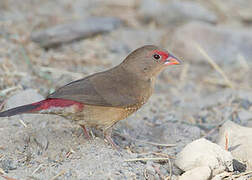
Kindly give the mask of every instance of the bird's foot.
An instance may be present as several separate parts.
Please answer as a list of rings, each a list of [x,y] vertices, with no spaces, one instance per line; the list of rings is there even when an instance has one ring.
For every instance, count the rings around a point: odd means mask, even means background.
[[[114,149],[119,150],[119,146],[117,146],[113,140],[110,135],[105,135],[105,138]]]
[[[110,128],[104,131],[104,136],[105,138],[108,142],[114,149],[119,150],[119,146],[116,145],[111,137],[111,135],[112,129]]]
[[[82,128],[85,135],[87,139],[91,139],[91,138],[88,131],[87,130],[85,126],[86,125],[80,125]]]

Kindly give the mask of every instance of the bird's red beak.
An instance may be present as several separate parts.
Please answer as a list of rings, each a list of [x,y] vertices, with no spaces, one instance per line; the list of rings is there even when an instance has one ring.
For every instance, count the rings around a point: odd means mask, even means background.
[[[174,56],[170,54],[169,55],[165,61],[164,62],[165,65],[178,65],[182,63],[183,62]]]

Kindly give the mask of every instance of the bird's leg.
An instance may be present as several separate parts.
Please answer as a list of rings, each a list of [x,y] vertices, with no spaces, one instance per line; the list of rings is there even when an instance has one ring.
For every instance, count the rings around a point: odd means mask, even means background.
[[[85,135],[87,139],[90,139],[90,136],[84,124],[83,126],[81,123],[80,127],[81,126]]]
[[[109,142],[107,143],[111,143],[110,144],[114,149],[118,150],[119,148],[114,142],[112,138],[111,139],[112,127],[108,127],[110,128],[106,128],[103,133],[104,133],[104,135],[105,139]]]

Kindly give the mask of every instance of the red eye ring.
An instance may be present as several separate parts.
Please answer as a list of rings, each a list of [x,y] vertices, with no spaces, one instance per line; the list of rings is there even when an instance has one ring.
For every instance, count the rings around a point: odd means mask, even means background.
[[[153,57],[154,59],[158,60],[162,57],[158,54],[154,54]]]

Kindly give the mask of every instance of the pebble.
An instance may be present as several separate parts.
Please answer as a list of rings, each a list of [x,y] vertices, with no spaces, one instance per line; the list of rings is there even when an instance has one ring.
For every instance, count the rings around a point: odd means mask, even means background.
[[[213,143],[203,138],[194,141],[189,144],[187,144],[185,148],[180,152],[178,154],[176,158],[175,163],[178,167],[184,171],[192,170],[193,169],[197,167],[205,166],[209,167],[212,171],[212,174],[215,175],[220,173],[226,170],[233,171],[233,162],[232,164],[233,158],[231,154],[231,153],[225,150],[216,144]]]

